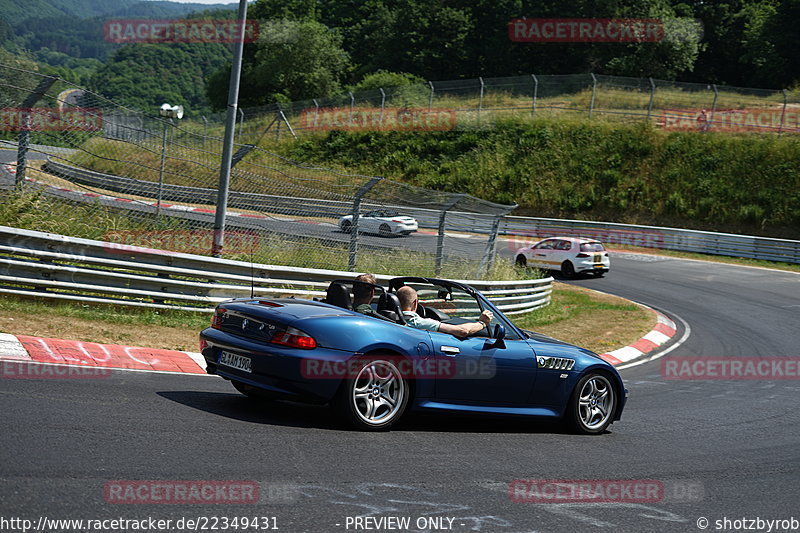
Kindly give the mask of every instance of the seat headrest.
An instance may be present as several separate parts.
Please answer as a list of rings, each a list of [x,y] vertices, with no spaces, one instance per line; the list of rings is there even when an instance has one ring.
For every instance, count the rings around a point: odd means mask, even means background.
[[[328,287],[326,295],[326,303],[347,309],[352,311],[352,300],[348,288],[339,283],[333,282]]]

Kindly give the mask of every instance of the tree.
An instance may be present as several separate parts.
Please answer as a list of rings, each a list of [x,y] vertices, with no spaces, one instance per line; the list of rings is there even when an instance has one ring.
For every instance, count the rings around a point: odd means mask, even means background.
[[[262,22],[258,40],[245,45],[239,97],[239,103],[243,106],[258,106],[278,101],[307,99],[331,95],[340,88],[342,80],[351,68],[349,56],[342,48],[342,39],[338,33],[315,21],[297,21],[284,19]],[[222,109],[226,105],[230,64],[214,74],[209,80],[206,90],[209,100],[215,108]]]

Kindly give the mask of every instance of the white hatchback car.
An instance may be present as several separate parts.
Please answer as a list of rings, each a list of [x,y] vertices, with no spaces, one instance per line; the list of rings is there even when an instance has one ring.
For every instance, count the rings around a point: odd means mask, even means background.
[[[397,211],[384,209],[380,209],[367,212],[359,216],[358,225],[359,232],[370,233],[376,233],[381,236],[400,235],[407,235],[418,230],[418,221],[412,217],[404,215],[400,215]],[[339,223],[339,227],[342,232],[349,233],[352,228],[352,215],[345,215],[340,218]]]
[[[568,278],[581,273],[590,273],[596,277],[600,277],[610,270],[610,262],[609,253],[599,241],[589,239],[566,237],[552,237],[540,241],[532,245],[516,249],[515,260],[517,265],[541,268],[541,269],[559,271]]]

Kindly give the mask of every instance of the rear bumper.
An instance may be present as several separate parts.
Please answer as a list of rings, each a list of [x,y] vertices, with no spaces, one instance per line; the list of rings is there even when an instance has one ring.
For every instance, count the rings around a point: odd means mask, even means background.
[[[303,402],[324,403],[330,401],[336,393],[342,380],[341,376],[319,373],[315,374],[315,369],[324,368],[325,364],[348,361],[354,353],[318,347],[313,350],[304,350],[257,342],[215,329],[207,328],[200,333],[200,338],[209,343],[201,352],[207,364],[207,372],[231,380],[240,381],[261,388],[278,396]],[[222,350],[251,358],[251,373],[217,363]]]

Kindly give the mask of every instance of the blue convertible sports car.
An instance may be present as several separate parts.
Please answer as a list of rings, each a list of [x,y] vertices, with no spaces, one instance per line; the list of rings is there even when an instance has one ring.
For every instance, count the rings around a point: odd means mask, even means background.
[[[620,417],[628,394],[619,375],[613,367],[593,352],[515,327],[483,294],[468,285],[441,279],[402,277],[391,279],[387,290],[380,286],[345,280],[331,282],[324,300],[244,298],[222,302],[216,309],[211,326],[200,333],[201,350],[209,371],[231,381],[235,388],[247,396],[332,404],[352,425],[365,430],[388,429],[409,409],[433,411],[527,416],[565,420],[575,432],[599,434]],[[485,309],[495,314],[491,325],[466,338],[408,327],[396,293],[403,285],[418,291],[418,315],[457,325],[476,318]]]

